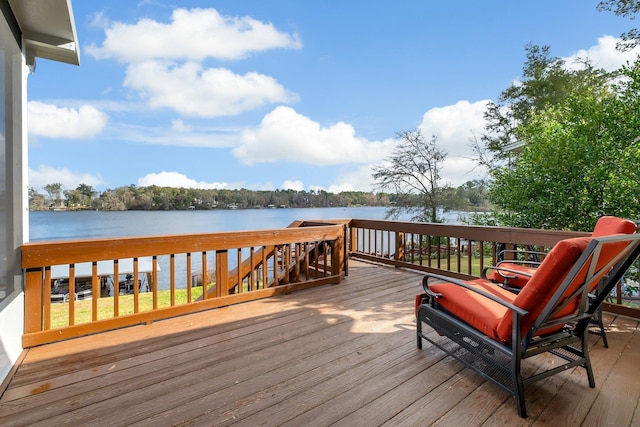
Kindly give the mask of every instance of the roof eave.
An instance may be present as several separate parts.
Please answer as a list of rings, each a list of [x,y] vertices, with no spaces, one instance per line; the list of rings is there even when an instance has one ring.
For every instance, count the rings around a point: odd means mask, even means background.
[[[70,0],[49,0],[45,1],[37,0],[9,0],[10,5],[21,29],[26,54],[28,59],[38,57],[76,65],[80,65],[80,56],[79,47],[72,8]]]
[[[76,65],[80,65],[80,57],[76,42],[45,35],[40,33],[24,32],[23,37],[28,57],[38,57],[71,64]]]

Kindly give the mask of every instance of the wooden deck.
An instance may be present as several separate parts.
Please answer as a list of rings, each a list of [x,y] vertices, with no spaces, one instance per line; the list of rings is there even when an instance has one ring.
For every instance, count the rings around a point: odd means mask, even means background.
[[[640,425],[640,329],[638,320],[606,315],[610,348],[605,349],[594,334],[591,339],[596,388],[589,389],[583,370],[577,368],[536,383],[525,392],[529,419],[519,419],[513,398],[427,344],[417,351],[413,309],[414,295],[420,291],[420,274],[351,261],[348,278],[338,285],[329,285],[291,294],[30,349],[0,400],[0,426],[74,425],[109,426],[151,425],[340,426],[408,426],[437,424],[446,426],[541,425]],[[541,359],[527,365],[530,370],[549,360]]]

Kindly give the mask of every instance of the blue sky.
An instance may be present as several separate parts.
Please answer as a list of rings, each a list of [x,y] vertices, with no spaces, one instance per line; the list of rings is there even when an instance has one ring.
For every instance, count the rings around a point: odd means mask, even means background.
[[[485,105],[521,76],[526,44],[550,45],[552,54],[572,63],[578,57],[591,59],[595,65],[613,70],[637,54],[622,55],[614,50],[616,37],[637,23],[596,10],[596,0],[539,0],[535,2],[492,1],[350,0],[140,1],[76,1],[72,3],[81,54],[80,67],[38,59],[35,73],[28,76],[29,185],[44,194],[43,185],[60,181],[69,190],[84,182],[100,191],[127,185],[270,190],[280,189],[342,191],[369,191],[372,187],[371,166],[381,164],[393,149],[397,132],[419,128],[426,136],[434,135],[447,154],[442,181],[455,186],[484,175],[472,160],[471,137],[482,128]]]

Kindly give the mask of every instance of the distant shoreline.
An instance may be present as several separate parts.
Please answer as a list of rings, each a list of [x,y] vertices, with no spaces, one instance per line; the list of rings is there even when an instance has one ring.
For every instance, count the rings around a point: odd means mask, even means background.
[[[29,211],[36,212],[59,212],[82,211],[95,211],[112,212],[139,211],[143,212],[148,211],[187,211],[191,210],[202,211],[214,211],[218,210],[222,211],[235,210],[249,210],[272,209],[321,209],[344,208],[387,208],[392,206],[390,205],[355,205],[333,206],[275,206],[270,205],[266,206],[245,207],[235,206],[221,206],[208,208],[198,207],[189,207],[181,209],[137,209],[133,208],[118,210],[101,209],[88,207],[65,207],[41,209],[29,209]]]

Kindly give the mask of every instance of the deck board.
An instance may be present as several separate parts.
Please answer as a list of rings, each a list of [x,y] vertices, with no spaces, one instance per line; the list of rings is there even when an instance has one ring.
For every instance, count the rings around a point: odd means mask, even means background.
[[[589,417],[594,421],[594,425],[602,425],[606,423],[613,425],[631,425],[631,421],[634,414],[634,408],[624,404],[616,399],[611,399],[617,392],[637,401],[640,397],[640,387],[636,378],[628,375],[628,372],[639,369],[638,364],[640,360],[640,346],[637,340],[630,340],[626,351],[630,357],[627,357],[619,363],[615,364],[608,375],[601,380],[602,385],[596,398],[590,410]]]
[[[638,420],[640,333],[637,320],[606,314],[610,349],[604,349],[598,336],[589,336],[597,388],[589,389],[583,369],[573,369],[530,385],[525,392],[529,419],[519,419],[513,398],[428,344],[421,350],[416,349],[413,297],[420,289],[420,274],[352,261],[348,278],[338,285],[328,285],[284,295],[30,349],[0,401],[0,425],[90,425],[94,426],[167,425],[363,426],[466,425],[595,425],[602,424],[631,425]],[[533,371],[552,361],[543,356],[526,367]]]

